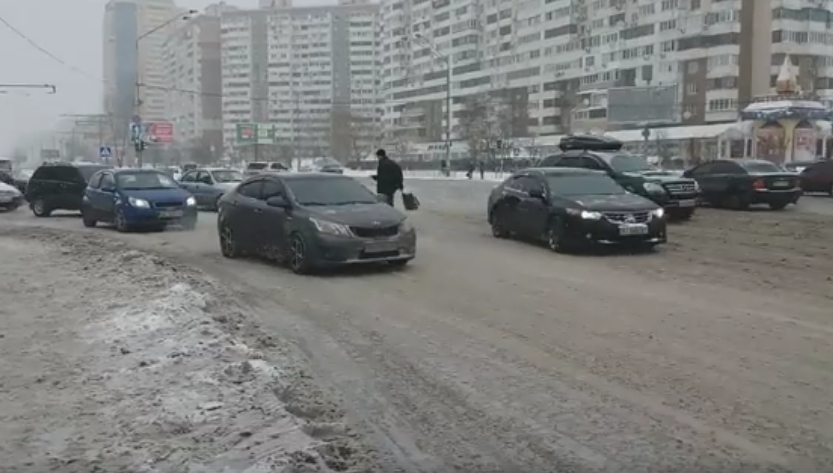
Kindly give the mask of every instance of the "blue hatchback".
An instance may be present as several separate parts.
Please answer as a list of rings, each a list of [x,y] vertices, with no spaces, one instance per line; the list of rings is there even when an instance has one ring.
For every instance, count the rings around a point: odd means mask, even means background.
[[[156,170],[126,169],[108,169],[96,173],[90,180],[83,197],[82,208],[83,223],[87,227],[93,227],[99,222],[113,223],[119,231],[126,232],[135,228],[146,227],[162,228],[170,224],[178,224],[187,229],[193,229],[196,225],[198,212],[195,198],[167,174]]]

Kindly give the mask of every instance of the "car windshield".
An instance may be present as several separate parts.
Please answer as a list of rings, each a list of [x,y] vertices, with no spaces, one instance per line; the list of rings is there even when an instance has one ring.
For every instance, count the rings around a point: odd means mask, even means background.
[[[548,176],[547,179],[549,186],[553,195],[566,197],[570,196],[585,195],[618,195],[627,193],[624,189],[612,179],[605,175],[584,174],[580,175],[562,175]]]
[[[267,168],[268,164],[269,163],[264,163],[259,162],[255,163],[249,163],[247,167],[247,169],[252,170],[262,170]]]
[[[616,171],[625,173],[630,172],[643,172],[656,170],[656,168],[650,165],[644,157],[628,153],[614,154],[610,159],[610,166]]]
[[[78,168],[85,181],[89,181],[93,175],[99,171],[110,168],[110,166],[79,166]]]
[[[136,173],[119,173],[117,176],[117,181],[120,188],[124,190],[134,190],[165,189],[176,188],[180,186],[169,176],[161,172],[140,172]]]
[[[753,173],[775,173],[784,171],[781,167],[773,163],[764,161],[753,161],[749,162],[742,163],[742,167],[748,172]]]
[[[286,184],[300,205],[313,206],[325,206],[359,204],[374,204],[378,202],[376,196],[360,183],[350,178],[325,179],[317,178],[291,179],[285,180]]]
[[[219,170],[211,172],[216,183],[230,183],[241,182],[245,177],[240,172],[232,170]]]

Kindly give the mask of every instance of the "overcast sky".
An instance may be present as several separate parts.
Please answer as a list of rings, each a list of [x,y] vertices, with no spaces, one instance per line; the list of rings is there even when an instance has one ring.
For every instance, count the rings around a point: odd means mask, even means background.
[[[9,153],[21,136],[48,129],[57,123],[60,114],[101,113],[102,91],[100,80],[102,67],[102,33],[104,8],[108,0],[1,0],[0,5],[0,16],[39,45],[70,65],[88,73],[90,77],[86,77],[48,57],[0,24],[0,84],[21,83],[54,84],[58,89],[57,95],[48,95],[43,91],[11,92],[0,95],[0,154]],[[176,0],[184,8],[202,9],[217,1],[203,0]],[[257,6],[257,0],[226,0],[226,3],[240,7],[251,8]],[[327,0],[295,0],[295,5],[335,3]]]

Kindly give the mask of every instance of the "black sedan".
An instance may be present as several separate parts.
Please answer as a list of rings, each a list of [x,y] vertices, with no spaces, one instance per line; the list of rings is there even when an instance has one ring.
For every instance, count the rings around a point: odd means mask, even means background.
[[[798,177],[795,173],[789,172],[769,161],[744,159],[738,160],[725,159],[706,162],[685,172],[684,176],[696,179],[701,190],[701,199],[710,205],[738,210],[744,210],[755,204],[765,204],[774,210],[784,209],[787,205],[797,203],[802,193]]]
[[[550,249],[557,252],[597,245],[625,244],[646,247],[652,247],[666,242],[666,223],[665,212],[660,206],[648,199],[627,191],[604,172],[575,168],[533,168],[518,172],[493,189],[488,202],[488,217],[494,236],[499,238],[512,237],[544,241]]]
[[[356,180],[347,176],[328,173],[263,173],[250,178],[223,196],[219,204],[218,230],[222,254],[230,258],[243,254],[254,254],[287,263],[294,272],[300,274],[309,273],[321,268],[353,264],[380,263],[403,267],[416,256],[416,233],[403,213],[379,201],[378,197]]]

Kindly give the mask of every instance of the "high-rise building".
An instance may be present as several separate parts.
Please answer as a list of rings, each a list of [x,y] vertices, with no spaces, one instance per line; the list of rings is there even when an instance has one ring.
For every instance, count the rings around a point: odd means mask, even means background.
[[[814,1],[812,6],[789,0],[524,0],[509,2],[471,0],[453,1],[381,0],[382,86],[385,103],[384,126],[388,136],[433,142],[445,140],[446,57],[452,66],[453,138],[462,138],[460,119],[468,101],[488,96],[490,119],[503,123],[503,133],[519,136],[560,134],[571,130],[601,130],[663,122],[697,124],[736,120],[736,111],[772,84],[785,55],[790,53],[805,91],[812,90],[823,96],[833,95],[833,55],[828,51],[833,39],[826,26],[833,20],[833,3]]]
[[[165,119],[166,99],[164,63],[162,57],[162,45],[170,30],[166,27],[159,28],[180,13],[173,0],[110,0],[105,8],[104,31],[104,74],[107,85],[105,93],[105,106],[107,111],[121,118],[130,109],[129,116],[137,114],[148,121]],[[141,106],[137,107],[136,92],[138,92]],[[174,29],[177,22],[171,22],[169,26]],[[142,85],[137,90],[136,83]]]
[[[269,123],[275,128],[276,142],[272,151],[279,157],[309,157],[332,156],[338,159],[347,160],[367,153],[379,137],[380,113],[377,92],[377,56],[378,6],[371,4],[284,8],[273,7],[263,10],[232,12],[222,16],[224,136],[228,145],[234,145],[236,124],[250,122]]]
[[[192,18],[173,31],[163,44],[163,58],[165,62],[166,84],[169,89],[165,116],[173,123],[175,140],[186,148],[190,148],[196,152],[211,153],[216,159],[223,150],[222,129],[222,84],[220,30],[220,16],[223,12],[236,10],[226,5],[216,5],[208,8],[204,14]]]

